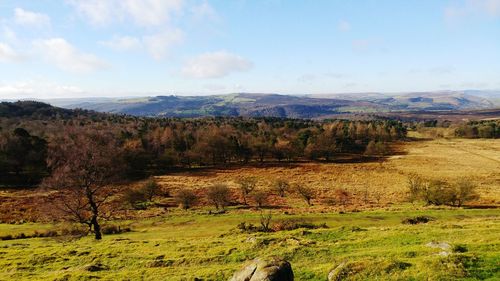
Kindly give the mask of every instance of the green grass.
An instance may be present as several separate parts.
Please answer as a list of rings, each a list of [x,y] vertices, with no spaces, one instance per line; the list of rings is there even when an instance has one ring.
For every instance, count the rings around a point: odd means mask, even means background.
[[[290,260],[297,280],[325,280],[331,268],[346,260],[353,273],[349,277],[353,280],[498,280],[500,260],[500,222],[497,210],[434,209],[413,211],[408,206],[401,209],[375,211],[344,214],[311,214],[295,215],[275,214],[273,220],[289,218],[303,218],[316,223],[326,223],[329,228],[309,230],[300,229],[270,233],[243,233],[235,228],[242,221],[259,224],[259,213],[232,210],[226,215],[207,215],[199,212],[184,212],[176,209],[168,217],[122,222],[132,226],[134,232],[105,236],[102,241],[96,242],[90,237],[69,241],[61,241],[51,238],[40,238],[0,241],[0,280],[86,280],[96,278],[107,280],[192,280],[196,277],[205,280],[227,280],[246,260],[261,256],[276,255]],[[431,241],[447,242],[451,245],[465,245],[467,252],[444,257],[437,255],[441,250],[424,246]],[[23,231],[27,234],[38,229],[46,229],[51,226],[34,224],[12,225],[0,225],[0,234],[15,234]],[[415,215],[428,215],[437,219],[426,224],[414,225],[403,225],[400,220]],[[88,265],[102,265],[104,270],[91,272],[86,269]]]

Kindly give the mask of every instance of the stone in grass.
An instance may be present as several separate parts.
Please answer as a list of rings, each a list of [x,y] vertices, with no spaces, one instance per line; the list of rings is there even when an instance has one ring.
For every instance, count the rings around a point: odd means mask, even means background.
[[[439,242],[433,241],[426,244],[427,247],[436,248],[447,251],[448,250],[450,250],[451,246],[451,245],[445,242]]]
[[[269,258],[257,258],[253,260],[246,263],[239,271],[235,272],[230,281],[293,281],[294,277],[291,265],[289,262],[277,257],[273,257]]]
[[[347,277],[348,273],[348,267],[346,262],[343,262],[341,263],[330,271],[328,275],[328,281],[338,281],[343,280]]]

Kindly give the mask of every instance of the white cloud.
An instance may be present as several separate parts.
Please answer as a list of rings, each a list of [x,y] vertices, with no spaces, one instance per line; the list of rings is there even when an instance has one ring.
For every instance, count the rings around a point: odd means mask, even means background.
[[[14,11],[14,20],[16,24],[22,25],[33,26],[37,27],[50,25],[50,17],[44,14],[25,10],[21,8],[16,8]]]
[[[223,51],[202,54],[187,61],[187,62],[182,69],[181,73],[187,77],[196,78],[218,78],[226,76],[234,72],[242,72],[250,70],[254,65],[249,61],[240,56]]]
[[[217,13],[213,8],[208,2],[208,1],[204,0],[201,4],[197,5],[195,5],[191,8],[191,12],[195,20],[200,21],[205,20],[203,19],[215,20],[213,21],[219,20],[219,17]]]
[[[494,17],[500,16],[500,0],[466,0],[463,4],[459,5],[456,4],[445,7],[444,13],[445,19],[449,22],[453,22],[465,17],[473,15],[484,16],[484,15]]]
[[[182,0],[123,0],[119,2],[122,3],[124,9],[134,20],[138,24],[146,26],[151,25],[160,25],[170,20],[171,14],[181,11],[184,1]]]
[[[21,60],[21,56],[13,49],[8,45],[0,42],[0,62],[15,62]]]
[[[351,25],[348,21],[344,20],[343,20],[339,21],[339,22],[337,26],[338,30],[343,32],[347,32],[351,30]]]
[[[170,29],[163,32],[156,34],[146,36],[143,38],[143,42],[151,56],[157,60],[165,58],[169,53],[172,47],[179,44],[183,41],[184,36],[183,32],[179,29]]]
[[[63,70],[73,72],[89,72],[106,68],[107,64],[92,54],[82,52],[76,48],[64,39],[62,38],[52,38],[50,39],[34,41],[34,45],[46,60]]]
[[[23,81],[15,82],[7,84],[0,84],[0,99],[9,99],[46,98],[50,98],[73,97],[81,95],[84,91],[78,87],[67,85],[62,85],[54,83],[37,81],[33,80],[31,81]]]
[[[106,25],[115,22],[130,19],[137,24],[144,26],[158,26],[167,23],[171,18],[173,14],[178,13],[182,10],[184,4],[184,0],[68,0],[68,3],[75,7],[78,12],[83,16],[88,19],[91,24],[98,25]]]
[[[98,42],[101,44],[114,50],[122,51],[133,50],[140,48],[142,45],[141,41],[138,38],[129,36],[114,36],[111,40]]]

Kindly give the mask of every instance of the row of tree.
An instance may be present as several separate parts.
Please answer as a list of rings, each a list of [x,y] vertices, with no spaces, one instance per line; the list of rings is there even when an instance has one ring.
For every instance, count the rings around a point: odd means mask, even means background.
[[[460,125],[455,131],[455,135],[459,137],[470,138],[500,138],[500,120],[489,120],[487,121],[473,121]]]
[[[28,117],[19,117],[20,112],[27,114],[27,110],[16,108],[13,118],[0,117],[0,161],[1,173],[0,184],[35,184],[52,172],[46,164],[69,142],[81,148],[94,143],[95,139],[104,138],[108,145],[104,147],[94,146],[95,153],[100,153],[98,149],[112,150],[114,162],[123,166],[125,178],[141,178],[156,172],[162,172],[181,167],[185,168],[240,163],[274,161],[315,160],[330,161],[340,154],[359,154],[380,155],[388,152],[387,143],[405,138],[407,129],[402,123],[394,121],[346,121],[342,120],[322,121],[270,118],[214,118],[190,119],[146,118],[106,114],[97,114],[78,111],[72,115],[58,113],[49,114],[50,110],[44,107],[42,112]],[[30,105],[28,109],[41,107]]]

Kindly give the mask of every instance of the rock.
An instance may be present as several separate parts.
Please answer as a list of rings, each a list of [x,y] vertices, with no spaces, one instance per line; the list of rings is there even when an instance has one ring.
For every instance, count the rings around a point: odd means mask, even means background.
[[[450,244],[443,242],[437,242],[433,241],[426,244],[427,247],[436,248],[438,248],[444,250],[450,250],[451,246]]]
[[[256,237],[252,236],[249,236],[245,241],[245,242],[253,244],[257,243],[257,241]]]
[[[329,272],[328,277],[328,281],[337,281],[344,280],[344,279],[346,276],[347,263],[345,262],[343,262]]]
[[[288,261],[275,257],[269,258],[257,258],[253,260],[246,263],[239,271],[235,272],[230,281],[293,281],[294,277],[291,265]]]

